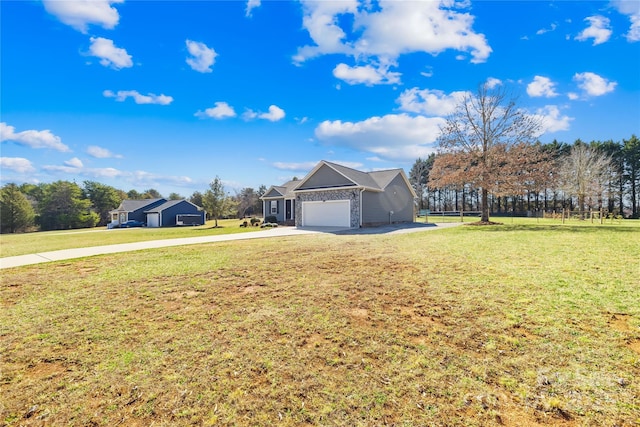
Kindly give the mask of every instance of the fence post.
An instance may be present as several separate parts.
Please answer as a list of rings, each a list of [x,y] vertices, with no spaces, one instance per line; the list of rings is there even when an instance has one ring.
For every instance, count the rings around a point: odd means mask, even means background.
[[[565,208],[563,208],[562,211],[562,224],[566,223],[565,222]]]
[[[460,212],[460,222],[464,222],[463,211],[462,209]]]
[[[601,207],[600,212],[600,224],[603,224],[603,210]]]

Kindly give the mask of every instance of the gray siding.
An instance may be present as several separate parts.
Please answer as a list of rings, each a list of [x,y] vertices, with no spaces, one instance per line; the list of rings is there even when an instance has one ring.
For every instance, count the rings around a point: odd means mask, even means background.
[[[275,189],[270,189],[272,190],[262,196],[263,198],[272,197],[282,197],[282,194]]]
[[[389,184],[385,189],[385,191],[380,193],[367,191],[363,192],[363,226],[371,226],[391,223],[404,222],[413,222],[414,218],[414,202],[413,197],[406,185],[404,179],[398,174]],[[389,216],[391,210],[394,214]]]
[[[356,184],[334,170],[324,164],[323,166],[318,169],[315,174],[306,181],[303,186],[299,187],[298,190],[305,189],[351,186],[355,186]]]
[[[264,215],[265,219],[268,216],[275,216],[278,223],[282,223],[285,219],[284,208],[284,199],[279,199],[275,200],[273,199],[271,200],[265,200]],[[271,213],[271,202],[274,201],[277,203],[277,213]]]

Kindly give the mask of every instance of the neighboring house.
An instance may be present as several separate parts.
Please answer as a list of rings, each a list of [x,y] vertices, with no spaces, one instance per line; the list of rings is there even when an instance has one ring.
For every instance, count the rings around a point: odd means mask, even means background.
[[[147,218],[147,227],[160,227],[182,225],[201,225],[205,224],[205,218],[206,212],[194,204],[184,199],[180,200],[171,200],[150,209],[145,210]]]
[[[110,211],[112,222],[108,224],[108,228],[112,228],[117,227],[121,224],[132,220],[144,222],[150,227],[156,227],[182,225],[201,225],[205,223],[205,212],[196,205],[186,200],[172,200],[168,201],[163,198],[155,199],[131,200],[129,199],[123,200],[117,209]]]
[[[414,221],[414,201],[417,197],[403,169],[364,172],[322,160],[310,173],[301,180],[288,182],[281,186],[273,186],[260,198],[263,200],[265,216],[273,215],[281,222],[293,221],[296,226],[304,227],[315,226],[347,227],[353,228]]]

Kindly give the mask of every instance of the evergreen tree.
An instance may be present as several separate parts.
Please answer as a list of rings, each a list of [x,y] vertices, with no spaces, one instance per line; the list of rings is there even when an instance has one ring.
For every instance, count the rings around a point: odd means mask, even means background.
[[[91,210],[91,201],[83,197],[82,189],[76,184],[68,181],[57,181],[46,186],[44,193],[43,199],[39,204],[39,217],[40,225],[42,230],[58,230],[89,227],[93,227],[99,222],[99,215]]]
[[[629,140],[623,140],[623,154],[625,165],[624,173],[626,182],[628,183],[631,202],[632,214],[633,218],[640,218],[640,198],[639,194],[640,188],[640,140],[633,134]]]
[[[92,181],[84,181],[84,191],[85,197],[91,201],[93,208],[99,216],[99,225],[105,225],[111,221],[109,212],[112,210],[117,208],[123,199],[121,192],[113,187]]]
[[[22,193],[17,185],[11,183],[4,186],[0,191],[0,232],[5,233],[15,233],[19,231],[23,231],[34,225],[34,221],[35,213],[33,208],[26,196]]]

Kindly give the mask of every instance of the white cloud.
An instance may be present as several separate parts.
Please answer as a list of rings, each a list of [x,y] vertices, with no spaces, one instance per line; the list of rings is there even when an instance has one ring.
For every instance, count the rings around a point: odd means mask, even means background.
[[[163,94],[159,95],[156,95],[152,93],[145,95],[140,94],[137,90],[122,91],[118,91],[117,94],[110,90],[105,90],[103,93],[104,96],[110,98],[115,98],[116,101],[123,102],[129,97],[133,98],[136,104],[150,104],[169,105],[173,100],[172,96],[167,96]]]
[[[268,112],[264,113],[258,114],[258,118],[268,120],[273,122],[278,121],[284,118],[285,117],[285,113],[282,109],[275,105],[271,105],[268,110]]]
[[[295,163],[287,162],[274,162],[273,165],[276,169],[282,170],[293,171],[310,171],[319,163],[316,161],[311,161],[307,162],[299,162]]]
[[[381,66],[377,68],[371,65],[359,66],[351,67],[343,63],[339,63],[334,69],[333,74],[335,77],[344,81],[351,85],[358,84],[363,84],[370,86],[377,84],[395,84],[400,82],[401,73],[388,71],[389,66]]]
[[[631,22],[631,25],[628,32],[625,36],[629,42],[635,42],[640,41],[640,2],[633,0],[615,0],[610,3],[622,14],[628,15]]]
[[[491,77],[487,79],[485,83],[487,88],[489,89],[493,89],[498,86],[502,85],[503,83],[501,80],[496,78]]]
[[[273,165],[276,169],[283,170],[309,173],[318,163],[318,161],[311,161],[307,162],[292,163],[286,162],[274,162]],[[331,160],[331,162],[347,167],[355,169],[361,168],[363,164],[359,162],[355,162],[335,160]]]
[[[12,141],[24,146],[28,146],[32,148],[50,148],[62,152],[67,152],[71,151],[68,146],[62,143],[60,137],[52,134],[50,130],[44,130],[40,131],[34,130],[28,130],[16,133],[14,127],[2,122],[0,125],[0,142],[7,141]]]
[[[585,41],[592,37],[594,46],[608,41],[612,33],[610,26],[610,21],[608,18],[597,15],[585,18],[585,21],[588,21],[590,25],[579,34],[575,39],[581,41]]]
[[[71,159],[64,162],[65,165],[74,168],[81,168],[84,166],[82,161],[79,158],[75,157]]]
[[[555,90],[555,86],[556,84],[546,77],[540,76],[535,76],[533,81],[529,83],[526,90],[528,95],[532,97],[546,97],[548,98],[557,96],[559,94]]]
[[[579,95],[577,93],[573,92],[569,92],[567,95],[570,100],[577,100],[579,99]]]
[[[204,118],[208,117],[220,120],[222,119],[235,117],[236,113],[233,108],[225,102],[215,102],[214,107],[208,108],[204,112],[198,111],[195,115],[198,117]]]
[[[592,72],[585,72],[581,73],[576,73],[572,79],[577,82],[579,87],[589,96],[601,96],[614,91],[615,87],[617,86],[617,82],[611,82],[604,78]]]
[[[99,25],[106,29],[112,29],[119,23],[119,15],[117,10],[111,6],[111,4],[124,2],[124,0],[43,0],[44,6],[47,12],[55,16],[62,22],[86,34],[87,30],[89,24]]]
[[[91,45],[88,52],[93,56],[100,58],[100,64],[106,67],[110,67],[116,69],[128,68],[133,66],[132,58],[125,49],[116,47],[112,40],[99,37],[90,37]]]
[[[243,114],[242,115],[242,119],[246,121],[249,121],[255,119],[258,115],[258,113],[251,109],[247,108],[245,108],[245,110]]]
[[[553,133],[553,132],[569,130],[570,126],[570,122],[574,120],[573,118],[561,114],[560,109],[554,105],[546,105],[546,106],[537,110],[535,116],[542,121],[542,133]]]
[[[541,29],[536,32],[536,35],[540,35],[544,34],[548,32],[553,32],[557,28],[557,24],[556,23],[552,23],[550,26],[550,28],[545,28]]]
[[[428,78],[433,76],[434,74],[433,67],[427,66],[426,68],[427,70],[420,73],[423,76]]]
[[[372,117],[360,122],[324,121],[314,131],[318,139],[330,144],[346,146],[356,150],[373,154],[381,159],[411,161],[418,157],[426,157],[435,150],[433,144],[440,133],[440,127],[444,124],[445,120],[441,118],[427,118],[423,116],[412,117],[406,114],[392,114],[379,117]]]
[[[252,16],[252,10],[258,7],[260,7],[261,3],[261,0],[249,0],[247,1],[246,10],[246,16],[248,17]]]
[[[143,187],[150,188],[159,186],[165,184],[181,186],[188,186],[194,182],[189,176],[182,176],[162,175],[144,171],[125,171],[109,167],[105,168],[94,168],[78,167],[65,161],[65,165],[45,165],[41,169],[53,175],[62,176],[66,175],[81,176],[93,179],[112,179],[116,178],[121,181],[125,181],[136,187]]]
[[[10,170],[19,173],[31,173],[35,171],[35,169],[32,164],[29,160],[25,158],[11,157],[0,157],[0,168]]]
[[[324,1],[302,1],[303,11],[303,27],[308,31],[309,35],[316,45],[314,46],[305,46],[298,49],[298,53],[293,58],[295,63],[300,63],[306,60],[320,55],[334,53],[343,53],[348,54],[353,53],[353,47],[342,42],[346,38],[346,34],[338,24],[338,16],[346,14],[356,14],[358,6],[358,0],[349,0],[332,2]]]
[[[400,104],[400,109],[404,111],[435,116],[445,116],[454,112],[456,106],[460,104],[468,92],[459,91],[453,92],[448,95],[439,90],[433,90],[427,89],[421,90],[417,88],[413,88],[403,91],[396,101]]]
[[[187,64],[194,70],[203,73],[208,73],[212,72],[211,67],[214,65],[217,54],[213,48],[207,47],[204,43],[188,40],[186,41],[187,50],[191,56],[186,59]]]
[[[444,1],[410,2],[381,0],[374,5],[373,2],[350,0],[333,2],[323,1],[303,0],[303,26],[315,44],[301,47],[293,59],[297,64],[321,55],[338,53],[349,55],[362,60],[369,58],[378,58],[379,62],[394,61],[399,55],[414,52],[424,52],[436,55],[449,49],[470,53],[472,63],[485,62],[492,51],[483,34],[475,33],[472,28],[474,17],[468,13],[463,13],[456,10],[466,5],[462,2]],[[343,28],[345,22],[353,22],[352,28]],[[353,16],[353,20],[341,18],[347,15]]]
[[[93,145],[86,148],[86,153],[95,158],[122,158],[122,155],[112,153],[110,150],[97,146]]]

